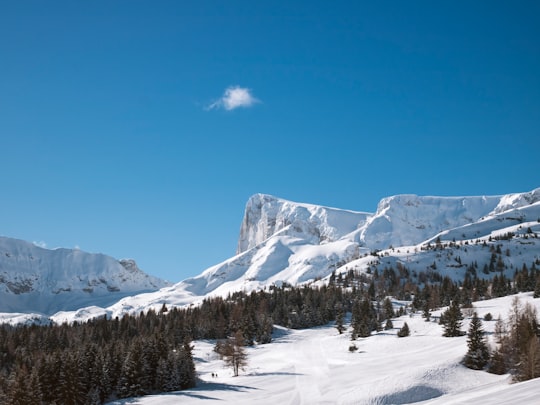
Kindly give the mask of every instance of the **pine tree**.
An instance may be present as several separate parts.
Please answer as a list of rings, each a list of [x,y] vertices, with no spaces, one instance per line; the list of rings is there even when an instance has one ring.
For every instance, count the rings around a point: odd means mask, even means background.
[[[358,336],[358,332],[360,327],[361,312],[360,301],[356,300],[355,300],[352,307],[351,322],[351,340],[356,340]]]
[[[430,309],[429,302],[426,300],[423,307],[423,312],[422,317],[424,317],[426,322],[429,322],[430,320],[431,314]]]
[[[447,337],[451,337],[462,336],[463,332],[460,330],[461,326],[461,320],[463,319],[459,305],[458,300],[453,300],[451,303],[449,308],[442,314],[441,321],[444,326],[444,332],[443,336]]]
[[[342,334],[345,330],[346,329],[344,325],[344,317],[343,310],[341,307],[337,310],[336,317],[335,326],[339,333],[340,334]]]
[[[394,317],[396,315],[395,314],[391,300],[387,297],[386,297],[383,303],[383,308],[385,319],[389,319]]]
[[[29,378],[28,371],[22,369],[18,374],[15,380],[12,381],[9,387],[8,400],[10,404],[19,405],[36,404],[40,404],[37,400],[32,397],[29,391],[29,384],[28,382]]]
[[[193,358],[193,350],[194,346],[192,346],[190,341],[185,340],[182,347],[180,361],[179,360],[178,365],[180,372],[180,389],[185,389],[195,387],[196,383],[196,372],[194,363]],[[247,356],[245,359],[247,365]]]
[[[492,354],[489,365],[488,372],[494,374],[501,375],[507,373],[507,367],[504,354],[500,348],[495,350]]]
[[[352,341],[356,337],[369,337],[372,331],[377,329],[378,324],[376,317],[376,312],[372,305],[368,299],[365,299],[360,302],[358,300],[353,307],[352,322]]]
[[[410,335],[410,331],[407,323],[405,322],[401,329],[397,332],[397,336],[400,337],[406,337]]]
[[[143,385],[143,377],[142,347],[139,341],[133,341],[123,363],[121,375],[119,382],[118,390],[120,398],[125,398],[135,396],[139,396],[144,394]]]
[[[489,360],[489,352],[487,344],[484,337],[484,332],[482,328],[482,322],[475,312],[471,321],[468,333],[468,351],[464,359],[464,363],[466,367],[476,370],[481,370],[485,367]]]

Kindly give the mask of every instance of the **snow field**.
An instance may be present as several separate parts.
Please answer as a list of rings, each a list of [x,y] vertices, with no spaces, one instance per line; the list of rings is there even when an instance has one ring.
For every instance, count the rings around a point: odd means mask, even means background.
[[[460,404],[475,403],[489,405],[519,403],[523,405],[537,404],[540,379],[512,385],[508,375],[499,376],[465,368],[460,362],[467,350],[466,337],[448,338],[442,337],[442,328],[435,319],[442,311],[434,311],[434,320],[427,322],[418,314],[404,316],[393,321],[395,329],[380,332],[368,338],[351,341],[349,330],[340,336],[333,325],[303,330],[291,330],[276,326],[272,343],[248,348],[249,366],[237,377],[233,377],[230,369],[224,368],[223,363],[213,351],[214,341],[196,341],[194,354],[200,381],[197,388],[165,395],[157,395],[114,402],[114,404],[208,404],[215,403],[254,404],[356,404],[379,405],[419,403],[426,404]],[[479,316],[491,313],[495,320],[482,322],[489,341],[493,340],[492,334],[497,317],[507,318],[513,296],[474,303]],[[533,299],[530,293],[518,295],[523,306],[528,301],[540,310],[540,299]],[[396,333],[406,321],[412,333],[409,337],[397,338]],[[349,346],[353,343],[359,348],[356,352],[349,352]],[[464,319],[462,330],[467,332],[469,320]]]

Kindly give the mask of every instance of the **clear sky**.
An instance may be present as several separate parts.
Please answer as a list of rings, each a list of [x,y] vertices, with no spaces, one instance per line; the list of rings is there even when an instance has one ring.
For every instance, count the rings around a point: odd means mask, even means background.
[[[0,1],[0,165],[1,171],[0,234],[56,247],[75,247],[120,258],[133,257],[144,271],[176,283],[234,255],[245,203],[253,193],[266,193],[295,201],[373,212],[382,197],[404,193],[423,195],[489,195],[528,191],[540,186],[540,2],[536,1],[231,1]]]

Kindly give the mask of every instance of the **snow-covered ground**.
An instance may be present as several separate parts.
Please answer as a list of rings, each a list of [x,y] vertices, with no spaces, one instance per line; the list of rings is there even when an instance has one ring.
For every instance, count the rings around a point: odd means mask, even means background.
[[[418,313],[394,319],[394,328],[354,342],[359,350],[350,353],[349,347],[352,343],[348,331],[341,336],[332,325],[305,330],[292,330],[276,327],[273,343],[248,348],[249,366],[237,377],[233,377],[230,369],[224,368],[224,364],[213,351],[214,341],[196,341],[194,352],[197,370],[200,380],[196,388],[164,395],[157,395],[113,402],[116,404],[142,404],[146,405],[231,403],[238,404],[407,404],[411,403],[432,404],[475,404],[492,405],[517,403],[524,405],[539,403],[540,379],[512,385],[508,375],[499,376],[465,368],[460,362],[467,350],[466,337],[448,338],[442,337],[442,327],[435,321],[426,322]],[[482,318],[487,312],[493,315],[493,321],[484,321],[483,326],[491,343],[496,318],[506,319],[514,297],[504,297],[475,303],[476,310]],[[531,293],[517,295],[522,305],[529,302],[540,310],[540,299],[533,299]],[[397,338],[396,333],[405,321],[411,329],[411,337]],[[467,331],[469,320],[464,319],[462,330]],[[441,311],[432,313],[436,319]]]

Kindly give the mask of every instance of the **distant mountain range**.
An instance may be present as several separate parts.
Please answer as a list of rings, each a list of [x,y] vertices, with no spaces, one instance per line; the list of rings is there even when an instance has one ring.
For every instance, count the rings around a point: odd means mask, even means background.
[[[15,312],[26,313],[33,312],[43,315],[51,315],[60,311],[73,310],[89,305],[97,305],[108,306],[126,296],[159,289],[171,284],[156,277],[150,276],[141,271],[133,260],[118,260],[102,254],[92,254],[76,249],[45,249],[28,242],[12,238],[0,237],[0,312]]]
[[[114,316],[159,308],[163,305],[180,306],[195,303],[210,295],[222,295],[241,290],[248,291],[267,288],[274,285],[326,282],[330,275],[352,270],[369,271],[400,263],[418,272],[435,272],[462,280],[470,263],[476,263],[481,268],[492,260],[492,252],[484,247],[497,241],[503,267],[497,270],[508,275],[526,265],[540,261],[540,187],[530,192],[497,196],[443,197],[399,195],[382,199],[375,213],[360,212],[293,202],[263,194],[255,194],[247,202],[241,228],[236,256],[209,268],[197,276],[153,292],[135,294],[136,290],[154,290],[164,285],[163,281],[145,275],[135,267],[103,255],[91,255],[71,250],[48,251],[24,242],[5,238],[0,241],[0,288],[4,287],[0,299],[8,304],[0,308],[3,312],[31,312],[17,310],[36,299],[40,301],[40,313],[51,314],[63,305],[66,310],[69,303],[72,310],[53,314],[50,318],[58,322],[87,319],[96,316]],[[109,306],[100,299],[131,291],[130,295]],[[478,271],[478,277],[492,278],[493,273]]]

